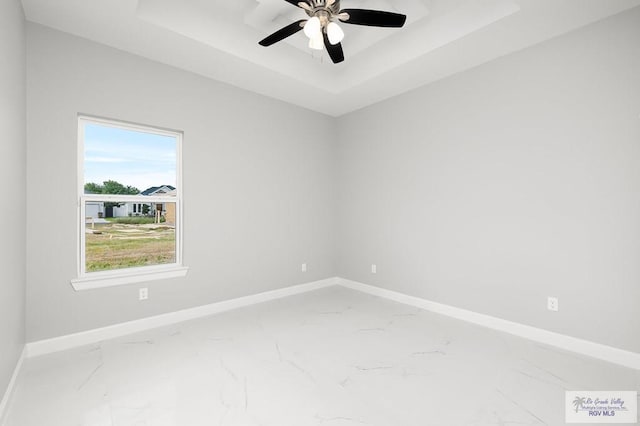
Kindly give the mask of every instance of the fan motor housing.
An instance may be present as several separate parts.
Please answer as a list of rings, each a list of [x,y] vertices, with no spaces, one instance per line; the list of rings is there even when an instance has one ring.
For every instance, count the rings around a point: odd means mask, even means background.
[[[340,0],[336,0],[327,8],[327,0],[308,0],[312,9],[308,14],[313,17],[318,11],[327,11],[331,15],[339,13],[340,7]]]

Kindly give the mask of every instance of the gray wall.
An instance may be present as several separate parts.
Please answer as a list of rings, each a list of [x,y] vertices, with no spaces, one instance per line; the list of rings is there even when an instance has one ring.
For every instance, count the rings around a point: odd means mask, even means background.
[[[333,187],[331,178],[335,151],[335,134],[330,118],[40,26],[29,23],[27,32],[28,168],[27,208],[28,296],[27,337],[28,342],[223,300],[333,276]],[[187,278],[77,292],[68,283],[76,274],[77,144],[77,116],[79,112],[184,131],[184,263],[191,268]],[[146,303],[137,301],[137,288],[149,286],[150,298]],[[308,263],[309,272],[300,273],[300,264]]]
[[[337,265],[340,276],[447,304],[635,351],[640,352],[640,149],[640,8],[354,113],[339,119]],[[556,314],[546,310],[546,296],[558,296],[560,309]],[[372,262],[378,265],[378,275],[369,273]]]
[[[2,237],[0,244],[0,269],[2,276],[0,283],[0,400],[5,391],[24,345],[25,273],[25,152],[26,148],[25,97],[25,38],[24,17],[20,0],[0,1],[0,133],[2,137],[0,141],[0,180],[3,184],[2,195],[0,202]]]

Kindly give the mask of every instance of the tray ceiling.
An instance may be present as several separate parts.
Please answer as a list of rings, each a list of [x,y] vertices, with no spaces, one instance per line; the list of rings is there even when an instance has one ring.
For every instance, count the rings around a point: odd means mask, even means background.
[[[323,52],[308,50],[306,38],[301,32],[269,48],[260,47],[257,42],[281,27],[306,16],[303,11],[282,0],[94,0],[23,0],[26,19],[151,59],[329,115],[338,116],[494,59],[639,5],[640,0],[342,0],[342,7],[386,10],[407,14],[407,23],[403,29],[378,28],[341,24],[345,34],[343,44],[346,60],[335,66]]]

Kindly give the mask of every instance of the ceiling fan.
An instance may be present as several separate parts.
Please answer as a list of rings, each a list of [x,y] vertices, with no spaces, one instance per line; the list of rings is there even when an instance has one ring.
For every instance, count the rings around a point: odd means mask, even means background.
[[[340,0],[284,0],[291,4],[305,10],[309,18],[300,20],[284,27],[260,41],[259,44],[266,47],[274,44],[302,30],[309,39],[309,45],[310,49],[322,50],[324,46],[334,64],[344,61],[344,55],[341,42],[345,34],[335,21],[358,25],[397,28],[404,26],[406,19],[406,15],[390,12],[365,9],[340,9]]]

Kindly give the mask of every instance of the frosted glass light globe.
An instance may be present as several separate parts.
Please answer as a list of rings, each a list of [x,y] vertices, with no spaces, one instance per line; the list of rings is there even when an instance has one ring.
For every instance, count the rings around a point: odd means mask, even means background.
[[[334,22],[330,22],[327,27],[327,35],[330,45],[336,45],[342,41],[344,37],[344,33],[342,29]]]
[[[309,43],[309,48],[316,50],[323,50],[324,46],[324,41],[322,36],[320,32],[317,37],[310,38]]]
[[[321,30],[321,23],[319,17],[311,17],[306,23],[303,29],[306,36],[311,39],[322,37]]]

